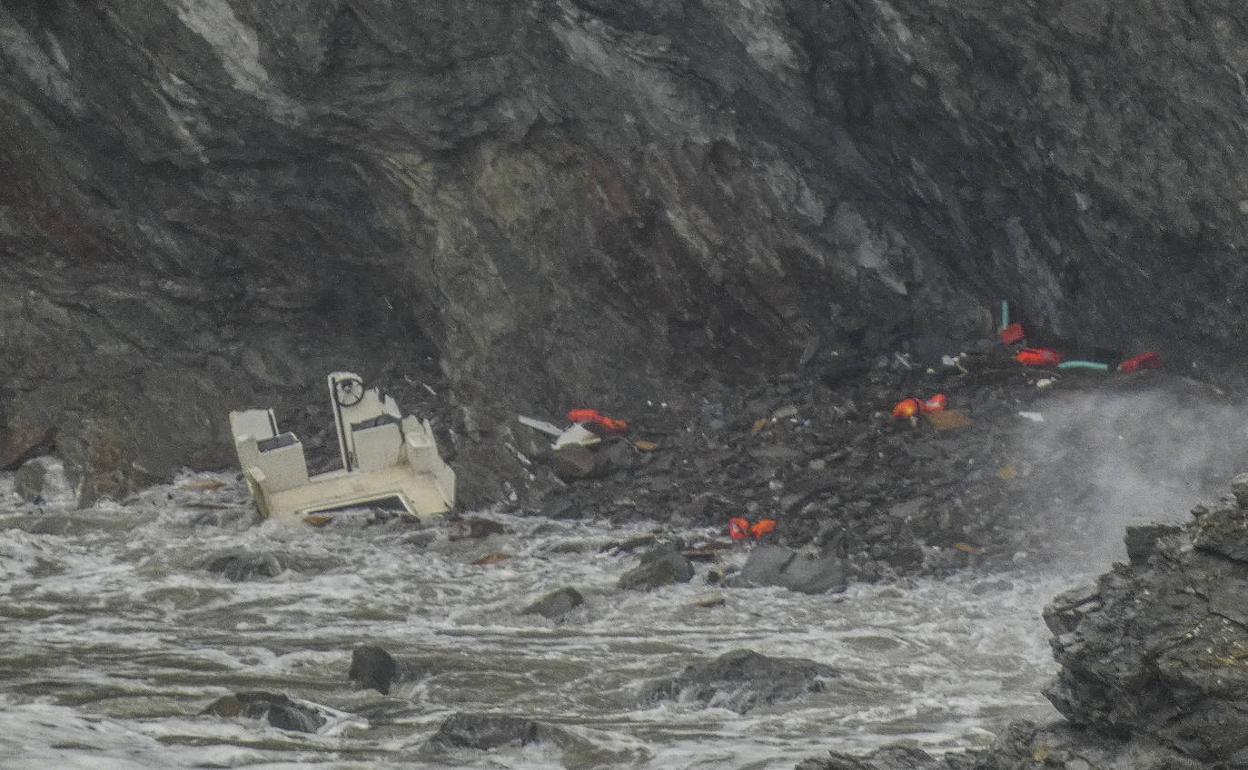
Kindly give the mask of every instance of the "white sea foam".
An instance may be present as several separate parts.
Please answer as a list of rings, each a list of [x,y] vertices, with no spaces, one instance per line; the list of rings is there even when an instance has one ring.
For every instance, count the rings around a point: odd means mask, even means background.
[[[619,591],[615,583],[636,557],[599,552],[600,546],[646,533],[647,529],[495,515],[511,532],[481,540],[451,539],[455,529],[440,525],[427,548],[409,543],[413,532],[394,524],[293,530],[271,523],[251,526],[193,523],[205,512],[194,505],[224,506],[231,522],[243,521],[244,493],[230,476],[223,490],[193,493],[179,486],[154,491],[129,505],[72,514],[76,523],[32,535],[37,515],[16,507],[0,515],[6,534],[0,542],[0,650],[0,687],[9,701],[0,719],[1,753],[22,757],[23,768],[231,766],[508,767],[783,768],[830,748],[862,750],[903,739],[937,751],[981,744],[1010,718],[1052,716],[1039,691],[1053,669],[1038,608],[1072,579],[1010,576],[1013,585],[975,594],[978,579],[924,580],[901,586],[855,586],[842,595],[808,596],[776,589],[720,589],[706,584],[703,565],[693,582],[648,593]],[[687,702],[641,703],[647,683],[680,672],[686,665],[737,648],[814,660],[842,671],[821,694],[743,714]],[[431,757],[421,746],[446,716],[457,711],[484,711],[529,716],[575,731],[577,744]],[[259,722],[196,715],[216,697],[245,689],[282,692],[342,711],[332,728],[311,736],[288,734]],[[378,643],[419,671],[387,696],[352,689],[346,680],[351,649],[359,643]],[[201,568],[205,556],[236,548],[273,551],[292,568],[274,578],[234,583]],[[587,600],[565,624],[516,613],[543,593],[569,584]],[[489,567],[470,563],[491,551],[511,558]],[[700,609],[697,602],[719,596],[723,605]],[[713,532],[682,532],[686,538],[713,537]]]

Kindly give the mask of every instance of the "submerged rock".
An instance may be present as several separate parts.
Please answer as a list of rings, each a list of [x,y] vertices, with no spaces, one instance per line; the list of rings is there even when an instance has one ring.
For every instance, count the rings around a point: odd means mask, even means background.
[[[549,619],[558,619],[584,603],[584,597],[575,588],[565,587],[552,592],[544,596],[521,611],[521,614],[537,614]]]
[[[42,500],[42,495],[44,480],[47,472],[44,464],[37,460],[31,460],[20,467],[14,477],[14,490],[17,495],[27,502],[37,502]]]
[[[349,680],[366,689],[373,689],[384,695],[389,695],[392,683],[399,678],[399,669],[393,657],[384,649],[378,646],[366,645],[353,650],[351,664],[347,675]]]
[[[689,559],[682,555],[676,547],[670,544],[657,547],[643,554],[639,566],[625,573],[619,580],[619,588],[631,590],[651,590],[664,585],[689,582],[694,577],[694,568]]]
[[[253,719],[263,719],[273,726],[281,729],[301,732],[314,733],[328,721],[327,717],[313,705],[297,702],[285,695],[259,691],[250,691],[222,697],[208,706],[202,713],[231,718],[241,716]]]
[[[258,577],[274,577],[285,570],[285,566],[276,555],[266,552],[249,552],[241,550],[236,550],[210,556],[203,562],[203,567],[211,572],[220,574],[233,582],[241,582]]]
[[[29,460],[22,464],[14,476],[14,492],[25,501],[30,503],[74,506],[77,502],[65,474],[63,464],[55,457],[40,457]]]
[[[648,700],[693,700],[712,707],[722,707],[744,714],[758,707],[795,699],[804,695],[822,691],[827,680],[839,677],[839,672],[830,666],[803,659],[769,657],[750,650],[736,650],[724,654],[708,662],[688,666],[680,675],[652,687],[648,694]]]
[[[835,556],[807,556],[787,547],[776,545],[761,545],[752,550],[736,582],[757,586],[778,586],[802,593],[815,594],[843,590],[847,584],[846,569],[843,561]]]
[[[489,750],[509,746],[522,746],[551,739],[555,729],[534,720],[506,715],[466,713],[457,713],[446,719],[435,734],[428,741],[427,745],[434,748],[465,748],[481,750]]]

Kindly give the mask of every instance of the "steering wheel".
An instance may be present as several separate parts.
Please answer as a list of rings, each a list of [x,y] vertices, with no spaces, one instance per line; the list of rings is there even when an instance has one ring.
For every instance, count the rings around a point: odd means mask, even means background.
[[[334,399],[338,405],[345,408],[355,406],[364,398],[364,385],[361,379],[353,377],[334,380]]]

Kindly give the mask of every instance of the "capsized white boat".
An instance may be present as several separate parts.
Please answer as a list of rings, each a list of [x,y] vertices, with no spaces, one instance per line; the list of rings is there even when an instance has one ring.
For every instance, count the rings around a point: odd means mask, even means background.
[[[230,424],[241,468],[260,513],[271,517],[296,519],[312,513],[397,500],[410,515],[424,518],[449,511],[454,506],[455,472],[441,459],[429,421],[401,415],[397,402],[377,388],[365,388],[362,379],[352,372],[333,372],[327,378],[343,469],[309,477],[303,445],[293,433],[279,431],[272,408],[230,412]]]

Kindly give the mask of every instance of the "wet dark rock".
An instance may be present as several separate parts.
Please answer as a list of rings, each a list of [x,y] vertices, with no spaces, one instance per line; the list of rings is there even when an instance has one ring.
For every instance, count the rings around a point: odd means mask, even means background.
[[[27,462],[22,465],[14,476],[14,490],[17,495],[27,502],[37,502],[42,501],[42,493],[47,470],[45,464],[36,459]]]
[[[688,666],[682,673],[651,688],[647,696],[650,701],[663,700],[696,701],[711,707],[722,707],[744,714],[759,707],[793,700],[808,694],[824,691],[826,680],[837,678],[840,674],[830,666],[803,659],[769,657],[750,650],[734,650],[707,662]]]
[[[1248,473],[1245,473],[1236,475],[1232,482],[1232,492],[1240,508],[1248,509]]]
[[[250,691],[222,697],[208,706],[202,713],[230,718],[242,716],[252,719],[263,719],[273,726],[285,730],[314,733],[328,721],[325,715],[312,705],[296,702],[285,695],[259,691]]]
[[[1094,598],[1085,592],[1063,597],[1044,613],[1056,636],[1052,646],[1061,670],[1046,695],[1071,723],[1102,734],[1139,736],[1167,745],[1187,757],[1208,763],[1238,766],[1248,762],[1248,716],[1240,706],[1248,697],[1248,647],[1241,630],[1248,625],[1248,535],[1243,512],[1231,504],[1201,509],[1200,516],[1182,532],[1156,540],[1155,553],[1147,562],[1121,566],[1098,579]]]
[[[641,556],[639,565],[621,576],[619,583],[620,589],[637,590],[651,590],[669,584],[690,582],[695,574],[693,564],[672,545],[664,545],[651,550]]]
[[[584,603],[584,597],[575,588],[565,587],[549,593],[522,610],[520,614],[537,614],[549,619],[558,619]]]
[[[1127,527],[1124,539],[1128,558],[1132,565],[1141,565],[1147,562],[1150,557],[1158,551],[1158,541],[1162,538],[1179,533],[1181,528],[1173,525],[1152,524]]]
[[[987,749],[963,753],[952,753],[936,757],[916,748],[899,746],[887,747],[865,756],[853,756],[833,751],[828,757],[807,759],[799,764],[795,770],[1041,770],[1202,770],[1214,769],[1149,739],[1125,740],[1117,737],[1101,735],[1061,723],[1039,726],[1031,722],[1021,721],[1010,724]]]
[[[803,554],[793,549],[777,545],[759,545],[752,550],[737,580],[742,584],[757,586],[778,586],[802,593],[815,594],[843,590],[846,585],[846,570],[843,561],[835,556],[818,556]]]
[[[510,746],[522,746],[551,740],[562,731],[534,720],[515,716],[491,714],[457,713],[446,719],[428,742],[429,747],[444,749],[459,748],[490,750]]]
[[[833,752],[827,758],[814,758],[805,760],[798,764],[795,770],[971,770],[973,760],[968,757],[951,757],[947,759],[939,759],[919,749],[910,747],[887,747],[863,757]],[[960,764],[956,759],[964,760]]]
[[[477,516],[464,519],[455,523],[453,527],[455,537],[463,537],[479,539],[495,535],[500,535],[506,533],[506,527],[498,521]]]
[[[1235,504],[1224,503],[1211,507],[1205,507],[1196,521],[1191,541],[1196,548],[1242,562],[1248,563],[1248,509]]]
[[[240,550],[235,550],[210,556],[203,563],[203,568],[210,572],[217,573],[234,582],[241,582],[257,578],[275,577],[285,570],[284,564],[276,555],[266,552],[251,552]]]
[[[384,649],[377,646],[366,645],[354,648],[347,678],[362,688],[375,690],[384,695],[389,694],[392,683],[399,679],[399,669],[393,657]]]

